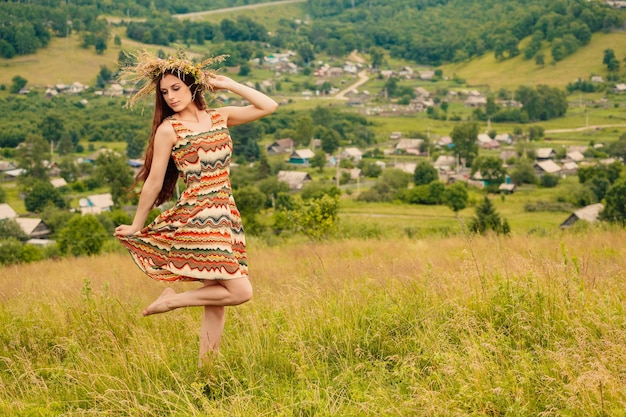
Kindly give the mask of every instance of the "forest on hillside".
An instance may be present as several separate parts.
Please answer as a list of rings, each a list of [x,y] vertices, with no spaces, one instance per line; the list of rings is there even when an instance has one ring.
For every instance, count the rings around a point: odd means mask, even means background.
[[[380,57],[383,49],[393,56],[429,66],[462,61],[489,53],[501,60],[522,54],[527,59],[558,62],[589,42],[593,33],[621,28],[624,22],[624,13],[599,1],[575,0],[560,0],[548,2],[540,0],[308,0],[304,6],[312,20],[308,25],[283,18],[279,28],[271,33],[261,23],[242,16],[235,19],[224,19],[218,24],[208,22],[179,20],[173,14],[260,2],[228,0],[217,1],[167,0],[136,0],[105,2],[91,0],[62,4],[34,0],[24,4],[20,2],[0,3],[0,56],[7,58],[31,53],[46,46],[51,36],[64,37],[73,32],[81,33],[84,48],[94,47],[97,52],[105,50],[109,41],[109,28],[103,16],[141,17],[145,20],[122,21],[129,38],[148,44],[167,45],[175,43],[190,44],[236,42],[240,44],[228,48],[236,61],[249,59],[258,54],[258,49],[250,44],[268,44],[275,48],[287,48],[298,52],[301,64],[311,63],[318,52],[333,56],[344,56],[353,50],[368,51],[374,57]],[[552,57],[545,57],[541,51],[547,46]],[[233,50],[241,50],[241,54],[233,54]]]

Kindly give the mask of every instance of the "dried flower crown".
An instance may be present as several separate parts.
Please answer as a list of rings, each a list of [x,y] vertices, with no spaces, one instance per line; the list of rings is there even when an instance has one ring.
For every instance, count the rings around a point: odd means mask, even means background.
[[[165,59],[159,57],[145,50],[141,51],[136,54],[126,52],[127,56],[132,59],[133,64],[121,67],[118,77],[120,81],[130,82],[135,86],[141,85],[137,91],[129,98],[126,105],[131,108],[136,102],[150,95],[156,88],[156,81],[165,73],[173,73],[179,77],[186,76],[192,76],[195,84],[199,86],[200,91],[212,91],[210,80],[216,73],[216,70],[208,68],[213,64],[223,62],[229,55],[221,55],[209,58],[197,63],[193,61],[185,50],[179,49],[175,56],[171,56]]]

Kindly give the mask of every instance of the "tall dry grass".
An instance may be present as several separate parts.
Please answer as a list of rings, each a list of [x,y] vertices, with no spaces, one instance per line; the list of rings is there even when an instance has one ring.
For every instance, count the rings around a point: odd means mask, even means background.
[[[349,416],[617,416],[626,414],[626,318],[625,311],[626,231],[613,230],[561,235],[556,237],[462,238],[348,240],[269,247],[253,240],[250,244],[250,258],[256,295],[250,303],[230,309],[221,352],[206,369],[197,369],[197,335],[201,309],[184,309],[146,318],[140,316],[141,309],[162,291],[163,285],[146,279],[124,253],[11,267],[0,270],[0,416]],[[195,284],[175,285],[179,291]]]

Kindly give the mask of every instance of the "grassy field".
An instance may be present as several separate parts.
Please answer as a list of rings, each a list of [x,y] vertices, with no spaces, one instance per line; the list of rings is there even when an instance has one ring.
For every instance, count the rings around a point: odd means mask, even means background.
[[[37,263],[0,269],[0,415],[13,416],[416,416],[626,416],[626,322],[624,313],[626,254],[626,230],[579,231],[558,233],[550,238],[534,236],[452,238],[347,240],[268,247],[253,238],[248,247],[256,297],[248,304],[229,309],[223,345],[210,367],[197,369],[197,334],[201,312],[198,307],[145,318],[140,317],[140,310],[164,289],[141,274],[125,252]],[[176,290],[191,288],[194,284],[178,284]]]

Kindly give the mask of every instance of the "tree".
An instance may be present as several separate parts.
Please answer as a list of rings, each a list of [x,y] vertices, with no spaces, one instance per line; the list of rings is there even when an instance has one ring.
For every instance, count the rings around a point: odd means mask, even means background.
[[[510,175],[512,182],[517,185],[528,184],[537,184],[537,176],[532,163],[527,160],[520,160],[516,162],[513,170]]]
[[[20,178],[23,181],[27,182],[35,179],[48,181],[48,173],[43,161],[49,153],[49,146],[42,136],[28,133],[20,151],[16,156],[18,166],[26,171]]]
[[[602,63],[606,65],[609,65],[610,62],[614,60],[616,60],[616,58],[614,50],[610,48],[604,50],[603,59]]]
[[[289,185],[283,181],[279,181],[276,176],[271,176],[273,177],[268,177],[262,180],[258,183],[258,187],[260,191],[266,195],[267,199],[271,202],[271,206],[275,207],[277,198],[279,194],[284,193],[288,193],[290,190]]]
[[[484,235],[490,231],[492,231],[498,234],[503,234],[508,235],[510,232],[510,228],[507,221],[505,219],[501,219],[495,208],[488,197],[485,197],[482,203],[476,207],[476,217],[472,219],[469,226],[469,230],[475,233]]]
[[[506,174],[506,170],[503,166],[503,162],[500,158],[493,156],[479,156],[473,160],[471,167],[471,173],[480,172],[482,179],[487,182],[488,185],[494,185],[496,186],[504,182]]]
[[[302,115],[297,118],[294,137],[294,141],[298,144],[305,145],[309,145],[313,137],[313,133],[314,129],[313,124],[313,119],[308,115]]]
[[[38,126],[44,139],[49,143],[54,143],[58,144],[60,142],[66,131],[62,117],[58,114],[47,114],[41,121]]]
[[[339,147],[341,139],[341,135],[334,129],[326,126],[320,126],[317,130],[317,135],[321,141],[321,147],[323,151],[329,154],[333,154]]]
[[[625,227],[626,223],[626,179],[621,179],[617,181],[610,187],[605,196],[605,208],[600,214],[600,218],[607,221],[620,224]]]
[[[49,204],[51,204],[58,208],[65,208],[67,205],[59,190],[55,189],[49,181],[36,181],[24,200],[26,209],[31,212],[40,212]]]
[[[29,240],[27,235],[16,221],[12,219],[7,218],[5,219],[0,219],[0,235],[1,239],[5,239],[14,238],[23,241]]]
[[[437,180],[439,178],[437,169],[428,161],[420,161],[416,166],[414,173],[414,182],[417,186],[421,185],[425,185]]]
[[[291,230],[300,232],[313,240],[320,240],[329,237],[335,232],[339,218],[338,214],[339,208],[339,204],[338,199],[325,194],[322,198],[317,198],[305,201],[301,200],[295,200],[293,209],[281,213],[277,220],[276,228]]]
[[[477,123],[463,123],[455,126],[451,134],[452,143],[454,144],[453,151],[454,155],[458,156],[464,162],[465,166],[471,166],[474,158],[478,156],[479,146],[478,148],[477,139],[479,128]]]
[[[326,163],[326,154],[323,149],[322,151],[321,149],[316,151],[314,155],[311,159],[310,162],[311,167],[318,168],[318,172],[322,172],[324,167]]]
[[[18,75],[17,75],[12,78],[12,83],[9,91],[13,94],[17,94],[21,89],[25,87],[28,81],[24,78]]]
[[[100,183],[109,185],[111,192],[112,198],[116,205],[120,204],[123,198],[128,192],[130,187],[133,183],[133,172],[127,162],[125,157],[112,151],[101,153],[95,161],[95,165],[94,176]]]
[[[380,67],[383,63],[384,62],[385,50],[382,48],[374,46],[372,46],[368,51],[370,55],[372,68],[376,69]]]
[[[459,211],[467,207],[469,196],[466,184],[462,182],[456,182],[446,188],[443,194],[443,203],[448,207],[453,210],[456,215]]]
[[[299,45],[299,46],[297,50],[299,56],[301,60],[304,64],[308,64],[314,60],[315,58],[314,50],[312,45],[308,42],[304,42]]]
[[[554,174],[547,173],[543,175],[542,175],[539,181],[540,185],[545,188],[553,188],[557,186],[559,182],[559,178],[558,176]]]
[[[266,195],[257,188],[253,186],[245,186],[234,190],[234,197],[238,204],[237,206],[239,209],[246,232],[253,234],[259,234],[262,230],[262,225],[257,221],[256,216],[259,211],[263,208],[266,200]]]
[[[76,215],[70,219],[65,227],[61,230],[58,241],[61,252],[65,254],[70,254],[75,256],[86,255],[97,255],[100,251],[107,237],[107,233],[104,227],[94,215],[89,214],[87,215]]]

